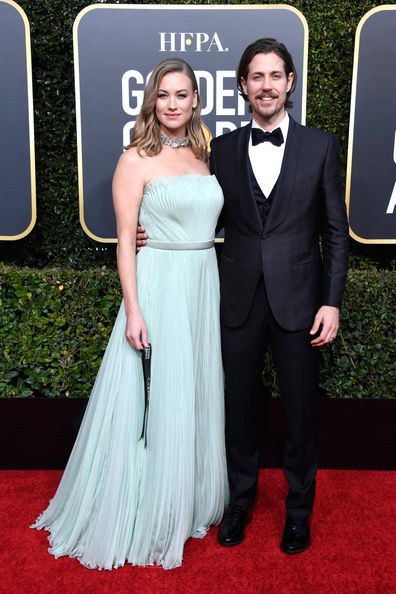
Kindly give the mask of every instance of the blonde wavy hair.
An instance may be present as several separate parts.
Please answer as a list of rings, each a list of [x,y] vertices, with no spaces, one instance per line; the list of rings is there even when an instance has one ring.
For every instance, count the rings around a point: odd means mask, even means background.
[[[162,79],[166,74],[176,72],[182,72],[191,80],[193,92],[196,92],[197,100],[197,106],[193,109],[191,118],[187,124],[187,134],[191,142],[191,148],[196,158],[206,160],[207,158],[207,141],[204,134],[203,125],[200,115],[201,108],[197,82],[194,72],[188,63],[181,59],[177,58],[171,58],[163,61],[155,67],[145,89],[142,107],[132,132],[132,137],[131,142],[126,148],[136,147],[139,155],[154,156],[161,152],[162,145],[159,139],[160,129],[155,107],[159,89]]]

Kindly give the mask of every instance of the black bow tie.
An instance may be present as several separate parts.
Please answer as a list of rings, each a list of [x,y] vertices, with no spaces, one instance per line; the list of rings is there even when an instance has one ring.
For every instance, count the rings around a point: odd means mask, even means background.
[[[271,132],[265,132],[259,128],[252,128],[251,132],[252,136],[252,142],[253,146],[254,146],[263,142],[269,141],[276,146],[281,146],[284,141],[283,135],[281,130],[279,127]]]

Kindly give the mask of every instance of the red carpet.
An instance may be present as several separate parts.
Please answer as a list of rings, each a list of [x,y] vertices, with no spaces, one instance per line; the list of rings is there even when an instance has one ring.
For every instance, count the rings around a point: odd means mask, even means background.
[[[248,527],[246,541],[237,547],[228,550],[217,545],[215,528],[204,540],[191,540],[186,544],[183,567],[169,571],[158,568],[137,568],[129,566],[108,572],[85,569],[76,560],[65,558],[56,560],[47,553],[47,533],[30,530],[28,526],[45,506],[52,495],[61,475],[60,471],[0,471],[1,506],[0,511],[1,540],[0,559],[0,592],[10,594],[102,594],[150,593],[251,594],[255,593],[274,594],[385,594],[396,593],[396,472],[323,470],[319,472],[316,508],[312,523],[313,546],[303,554],[290,558],[279,551],[278,545],[283,525],[283,502],[286,486],[280,470],[264,470],[260,477],[260,495],[253,521]]]

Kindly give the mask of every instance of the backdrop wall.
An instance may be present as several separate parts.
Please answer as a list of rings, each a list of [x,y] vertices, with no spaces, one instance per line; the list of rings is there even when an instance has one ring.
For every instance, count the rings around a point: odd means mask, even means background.
[[[11,264],[35,266],[65,266],[82,269],[88,266],[105,265],[114,266],[114,246],[100,245],[85,235],[79,225],[74,81],[72,37],[72,27],[78,13],[90,3],[82,0],[36,2],[21,0],[19,4],[27,14],[31,28],[36,160],[38,217],[36,227],[29,236],[11,244],[0,242],[0,260]],[[309,29],[307,124],[336,133],[340,139],[345,166],[347,146],[354,42],[355,31],[360,20],[369,9],[385,3],[363,0],[291,0],[288,4],[300,10],[307,20]],[[396,247],[361,246],[352,241],[352,251],[356,256],[353,265],[371,264],[395,268]],[[248,4],[242,1],[223,0],[219,2],[195,2],[195,4]],[[137,4],[151,4],[147,0],[143,0]],[[155,4],[170,4],[166,0]],[[189,5],[190,0],[178,3]],[[119,4],[128,4],[124,0],[120,0]],[[265,4],[278,4],[272,0]],[[261,4],[253,0],[249,4]],[[112,4],[107,1],[100,4]]]

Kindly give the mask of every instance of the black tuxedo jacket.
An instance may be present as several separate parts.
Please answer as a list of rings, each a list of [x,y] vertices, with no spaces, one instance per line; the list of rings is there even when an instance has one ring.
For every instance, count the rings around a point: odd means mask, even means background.
[[[263,274],[269,302],[275,319],[284,329],[292,331],[310,327],[320,305],[340,306],[346,279],[349,241],[338,141],[334,135],[300,125],[291,118],[276,195],[264,229],[261,221],[251,185],[248,169],[248,148],[251,124],[214,139],[211,145],[211,169],[222,187],[225,202],[220,221],[225,230],[225,239],[220,263],[221,319],[226,326],[234,327],[243,323],[249,312],[260,275]]]

